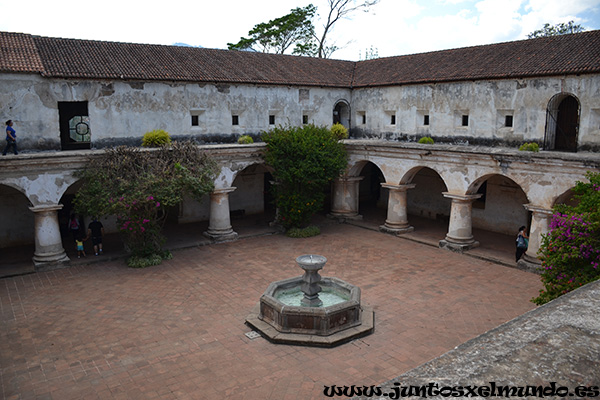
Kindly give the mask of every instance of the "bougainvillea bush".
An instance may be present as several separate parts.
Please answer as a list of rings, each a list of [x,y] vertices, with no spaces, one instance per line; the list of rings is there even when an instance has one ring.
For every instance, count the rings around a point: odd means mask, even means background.
[[[339,176],[345,169],[347,165],[347,156],[344,146],[328,128],[310,124],[299,127],[277,127],[263,134],[262,139],[268,145],[264,156],[266,163],[274,169],[273,175],[275,182],[273,187],[279,222],[286,228],[303,228],[309,223],[312,216],[317,212],[323,209],[327,184]]]
[[[586,176],[590,182],[578,182],[573,190],[578,203],[575,207],[562,204],[555,207],[549,233],[543,236],[540,252],[543,271],[541,277],[544,289],[540,291],[540,295],[532,300],[536,304],[541,305],[581,286],[600,278],[600,173],[588,172]]]
[[[169,256],[162,249],[164,238],[161,232],[162,224],[166,218],[167,210],[182,201],[184,195],[188,194],[198,199],[213,190],[213,183],[216,172],[216,163],[191,142],[172,142],[170,146],[166,146],[150,150],[124,146],[108,149],[103,155],[91,158],[86,167],[80,174],[83,183],[75,198],[75,205],[78,212],[89,216],[116,216],[118,227],[123,235],[124,241],[133,258],[156,259],[156,255]]]

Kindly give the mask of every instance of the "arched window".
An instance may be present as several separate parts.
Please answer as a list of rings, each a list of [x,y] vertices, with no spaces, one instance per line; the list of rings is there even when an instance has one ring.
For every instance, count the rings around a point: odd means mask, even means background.
[[[577,152],[577,143],[579,124],[579,113],[580,109],[578,100],[573,96],[567,93],[561,93],[552,97],[548,104],[546,122],[546,128],[544,142],[544,149],[551,150]]]
[[[339,100],[335,105],[333,111],[333,124],[337,123],[341,123],[343,125],[348,129],[350,129],[350,107],[348,103],[344,100]]]

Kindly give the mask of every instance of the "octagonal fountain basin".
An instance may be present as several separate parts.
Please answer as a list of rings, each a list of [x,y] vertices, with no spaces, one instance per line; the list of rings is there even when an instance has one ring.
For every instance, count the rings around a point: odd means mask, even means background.
[[[372,333],[374,328],[374,314],[372,309],[361,305],[360,288],[335,277],[321,278],[317,271],[327,262],[323,256],[300,256],[296,260],[305,271],[305,275],[271,283],[261,297],[259,303],[245,321],[270,341],[278,343],[331,347],[368,334]],[[313,257],[308,259],[309,266],[303,265],[302,257]]]

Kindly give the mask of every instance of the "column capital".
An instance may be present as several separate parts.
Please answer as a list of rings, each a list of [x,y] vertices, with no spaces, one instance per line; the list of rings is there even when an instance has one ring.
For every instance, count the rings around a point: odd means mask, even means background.
[[[381,186],[392,191],[406,191],[410,189],[416,188],[416,184],[398,184],[398,185],[386,183],[381,183]]]
[[[209,194],[214,194],[216,195],[221,194],[225,194],[230,193],[236,190],[238,188],[236,187],[228,187],[226,188],[216,188]]]
[[[526,210],[530,211],[535,214],[540,214],[544,216],[552,216],[554,212],[552,209],[548,209],[544,207],[531,204],[523,204],[523,206]]]
[[[36,213],[43,212],[48,212],[61,210],[64,206],[61,204],[50,204],[48,205],[38,205],[30,207],[29,208],[32,212]]]
[[[481,194],[458,194],[447,192],[442,192],[442,193],[444,197],[452,199],[453,201],[462,202],[472,202],[478,199],[483,195]]]
[[[341,182],[358,182],[364,179],[364,177],[362,176],[341,176],[335,179]]]

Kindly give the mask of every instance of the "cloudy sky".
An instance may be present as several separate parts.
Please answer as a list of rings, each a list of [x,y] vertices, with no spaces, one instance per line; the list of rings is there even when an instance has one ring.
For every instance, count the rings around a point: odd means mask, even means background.
[[[313,3],[323,15],[327,10],[327,0],[170,0],[166,1],[110,0],[96,1],[74,0],[0,0],[0,31],[21,32],[44,36],[157,44],[183,43],[211,48],[226,48],[228,42],[236,42],[256,24],[287,14],[291,9]],[[334,54],[333,58],[352,60],[364,58],[366,51],[372,48],[382,57],[525,39],[528,33],[540,28],[546,23],[555,24],[572,20],[589,30],[600,29],[600,0],[381,0],[369,13],[357,12],[351,18],[339,22],[330,36],[341,49]],[[317,31],[322,26],[316,20]]]

